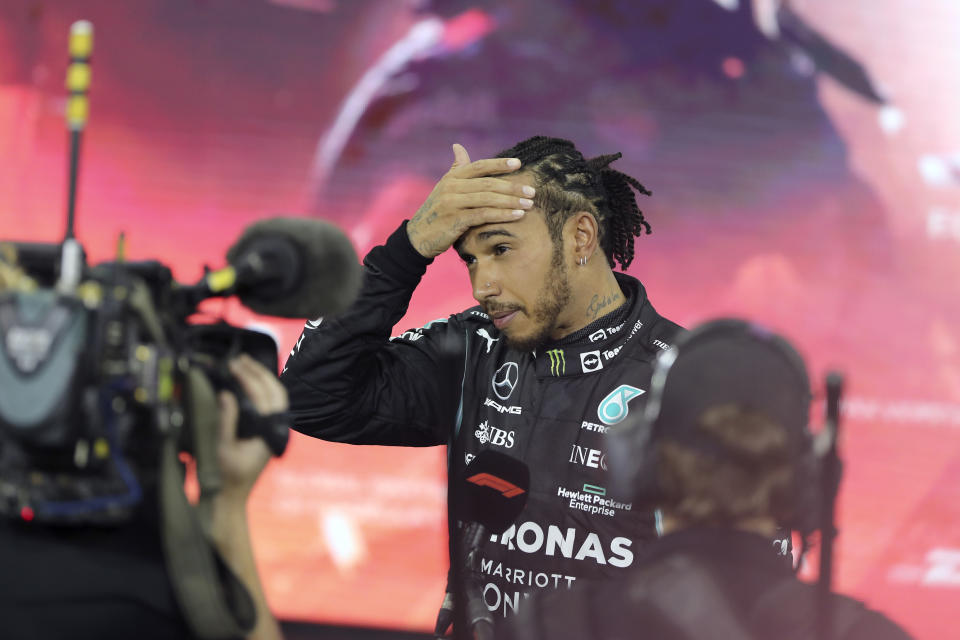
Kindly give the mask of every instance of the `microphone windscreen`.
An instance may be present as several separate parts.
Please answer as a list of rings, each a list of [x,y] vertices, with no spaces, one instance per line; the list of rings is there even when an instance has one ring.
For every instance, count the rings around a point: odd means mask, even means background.
[[[467,466],[459,484],[459,493],[454,502],[457,516],[461,521],[481,523],[491,533],[500,533],[507,529],[519,516],[526,504],[529,495],[530,477],[529,467],[521,461],[494,450],[483,450]]]
[[[260,314],[290,318],[311,319],[343,313],[358,296],[362,278],[362,271],[358,257],[348,237],[340,228],[326,221],[304,218],[277,217],[260,221],[248,227],[227,253],[228,262],[234,264],[250,253],[266,246],[264,262],[269,262],[269,255],[277,256],[277,245],[290,247],[294,259],[285,258],[263,267],[275,279],[267,286],[252,286],[246,288],[238,281],[237,294],[244,305]]]

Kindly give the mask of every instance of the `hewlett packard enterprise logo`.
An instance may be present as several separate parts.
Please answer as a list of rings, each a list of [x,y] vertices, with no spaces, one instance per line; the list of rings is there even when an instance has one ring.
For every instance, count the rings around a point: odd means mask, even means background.
[[[574,489],[558,486],[557,496],[565,501],[568,507],[592,515],[601,515],[607,517],[615,517],[620,510],[627,511],[632,510],[632,503],[625,503],[617,501],[608,497],[606,487],[585,483],[581,489]]]

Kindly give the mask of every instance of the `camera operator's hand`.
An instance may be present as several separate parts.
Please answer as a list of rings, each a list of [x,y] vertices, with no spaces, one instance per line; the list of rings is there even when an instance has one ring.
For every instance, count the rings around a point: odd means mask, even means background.
[[[427,199],[407,225],[407,233],[413,247],[424,257],[432,258],[442,253],[470,228],[485,224],[515,221],[524,215],[525,211],[533,206],[532,196],[536,193],[532,186],[517,184],[494,176],[514,172],[520,168],[520,161],[514,158],[485,159],[472,162],[463,145],[453,144],[455,160],[450,170],[440,179]]]
[[[218,453],[223,484],[221,492],[244,501],[270,457],[270,451],[262,439],[258,437],[240,440],[236,438],[238,419],[238,403],[233,394],[222,391],[219,398],[221,419]],[[266,415],[285,411],[288,407],[287,391],[274,373],[269,371],[248,355],[244,354],[229,362],[229,369],[239,383],[242,390],[259,414]]]
[[[257,572],[251,544],[246,513],[247,499],[257,479],[271,457],[270,450],[261,438],[237,440],[236,436],[239,413],[237,398],[229,392],[222,392],[219,397],[220,405],[220,436],[218,444],[218,455],[223,483],[221,490],[213,501],[212,537],[223,558],[246,586],[256,605],[257,617],[256,626],[247,638],[265,640],[282,638],[280,627],[271,613]],[[229,363],[230,371],[239,382],[244,393],[260,414],[266,415],[287,410],[287,393],[275,374],[246,355],[242,355]]]

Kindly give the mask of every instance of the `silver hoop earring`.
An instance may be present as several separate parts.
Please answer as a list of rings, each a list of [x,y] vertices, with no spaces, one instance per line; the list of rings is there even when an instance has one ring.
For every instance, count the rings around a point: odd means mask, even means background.
[[[581,266],[585,266],[587,263],[587,257],[585,256],[581,256],[578,260],[578,264]]]

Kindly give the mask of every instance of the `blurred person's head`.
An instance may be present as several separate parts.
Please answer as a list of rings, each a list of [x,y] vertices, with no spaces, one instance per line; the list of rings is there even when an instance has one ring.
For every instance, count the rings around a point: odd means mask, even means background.
[[[691,526],[745,527],[773,535],[777,527],[793,519],[797,505],[793,498],[796,469],[785,428],[761,412],[733,403],[709,407],[699,418],[697,428],[722,448],[722,453],[705,453],[668,439],[657,443],[654,454],[665,530]]]
[[[515,222],[483,225],[469,229],[454,246],[468,266],[474,297],[492,317],[511,345],[522,350],[536,349],[548,340],[560,338],[579,329],[624,303],[611,271],[617,264],[626,269],[634,258],[634,238],[650,228],[638,206],[635,193],[650,194],[637,180],[609,167],[620,153],[586,159],[570,140],[534,136],[497,155],[502,158],[511,157],[521,159],[521,169],[502,178],[535,187],[534,207],[521,219]]]
[[[810,386],[802,358],[784,338],[740,320],[718,320],[701,325],[682,337],[673,349],[663,353],[656,364],[643,423],[618,435],[626,435],[634,453],[614,460],[619,474],[625,467],[639,499],[662,509],[664,531],[691,526],[746,528],[771,535],[777,527],[805,529],[803,521],[811,510],[812,480],[812,442],[808,429]]]

